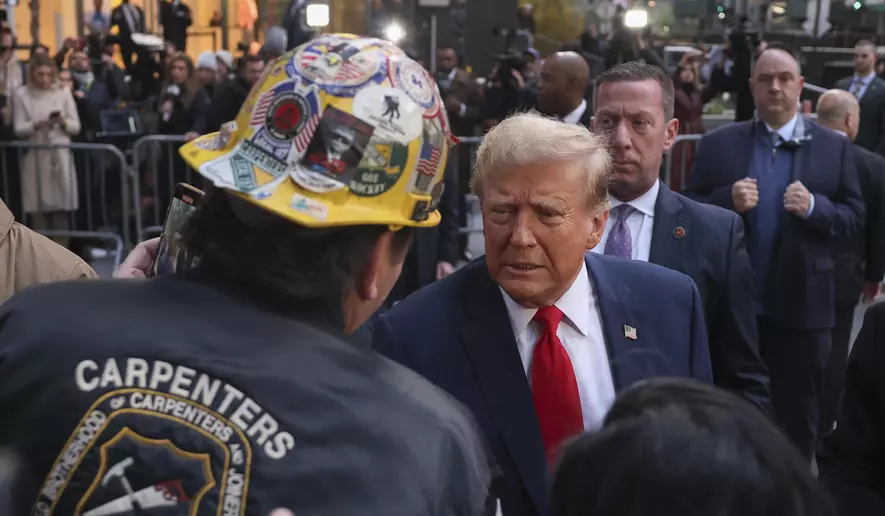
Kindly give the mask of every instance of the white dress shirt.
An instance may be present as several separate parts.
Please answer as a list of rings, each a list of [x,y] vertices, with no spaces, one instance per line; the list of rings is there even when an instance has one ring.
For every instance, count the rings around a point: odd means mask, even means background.
[[[562,121],[565,123],[574,125],[579,124],[582,117],[587,108],[587,104],[586,100],[582,100],[581,104],[577,108],[567,115],[562,118]]]
[[[597,301],[584,263],[572,286],[554,303],[565,315],[557,330],[557,334],[568,354],[575,372],[582,410],[585,430],[596,430],[600,427],[615,398],[614,386]],[[539,337],[540,325],[532,321],[538,309],[520,307],[502,288],[501,290],[525,371],[531,383],[530,368],[534,349]]]
[[[648,262],[649,258],[654,220],[654,212],[660,187],[660,181],[656,181],[648,191],[635,199],[627,203],[635,208],[634,212],[628,216],[626,222],[631,234],[632,244],[632,259]],[[605,230],[601,242],[591,251],[604,255],[605,246],[612,230],[617,221],[615,215],[610,215],[607,221]],[[611,208],[625,203],[611,197]]]
[[[793,137],[796,125],[798,123],[800,114],[798,112],[794,117],[783,126],[776,130],[766,123],[765,124],[766,128],[772,133],[776,133],[783,139],[788,141],[792,139]]]

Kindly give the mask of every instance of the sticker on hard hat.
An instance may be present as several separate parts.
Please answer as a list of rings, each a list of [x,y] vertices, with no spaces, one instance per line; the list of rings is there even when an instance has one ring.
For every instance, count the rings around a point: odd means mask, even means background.
[[[290,176],[295,183],[305,189],[317,193],[327,193],[348,187],[344,183],[331,179],[321,174],[304,168],[300,165],[293,168],[290,172]]]
[[[381,83],[387,76],[387,57],[381,48],[364,39],[323,38],[304,47],[295,54],[286,68],[288,76],[299,76],[317,84],[325,91],[333,95],[351,98],[362,86],[372,81]]]
[[[315,131],[320,118],[320,100],[315,88],[296,78],[282,83],[259,97],[253,110],[250,125],[258,128],[250,140],[255,144],[286,163],[297,161],[304,153]]]
[[[216,151],[222,150],[228,146],[232,140],[233,136],[237,131],[238,127],[236,121],[231,121],[222,124],[218,133],[211,135],[203,136],[194,141],[195,146],[201,150]]]
[[[225,155],[201,166],[199,171],[218,187],[229,188],[243,192],[255,194],[259,191],[266,191],[278,185],[287,175],[288,167],[285,162],[251,141],[247,140],[241,143],[234,153]]]
[[[356,170],[354,177],[348,185],[351,192],[358,196],[371,197],[382,194],[394,186],[402,175],[408,160],[408,147],[397,143],[377,143],[369,146],[364,154],[363,158]]]
[[[304,188],[320,193],[329,191],[333,183],[316,181],[314,176],[318,175],[334,182],[335,185],[347,185],[355,178],[356,170],[373,135],[373,127],[343,111],[331,106],[325,109],[319,125],[300,163],[299,171],[292,178]]]
[[[425,117],[434,117],[440,108],[437,99],[436,84],[423,67],[410,59],[398,59],[391,67],[391,82],[397,87],[402,90],[425,111]]]
[[[420,136],[424,119],[421,108],[401,90],[380,86],[370,86],[363,89],[355,96],[353,104],[353,112],[356,117],[374,126],[376,136],[406,144]]]
[[[326,221],[328,214],[328,208],[324,203],[304,196],[298,193],[294,193],[290,203],[292,209],[320,221]]]
[[[437,128],[428,120],[424,125],[424,129],[420,147],[418,163],[408,184],[407,191],[424,195],[429,194],[437,176],[443,155],[445,134]]]

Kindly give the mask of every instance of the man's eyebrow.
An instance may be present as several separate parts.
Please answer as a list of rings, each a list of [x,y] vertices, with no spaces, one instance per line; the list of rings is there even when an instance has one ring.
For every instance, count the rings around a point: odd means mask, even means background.
[[[516,200],[513,197],[493,194],[488,194],[487,199],[488,203],[501,205],[504,204],[515,204]]]
[[[603,107],[597,110],[597,114],[602,115],[619,115],[621,111]]]
[[[561,195],[554,195],[541,199],[532,199],[529,204],[534,207],[556,210],[562,209],[568,205],[568,201]]]

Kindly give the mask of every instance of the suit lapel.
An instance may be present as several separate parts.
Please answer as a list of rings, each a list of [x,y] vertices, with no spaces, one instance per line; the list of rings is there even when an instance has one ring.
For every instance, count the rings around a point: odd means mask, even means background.
[[[811,148],[810,141],[807,141],[794,152],[794,156],[792,168],[792,178],[791,182],[796,181],[801,181],[804,171],[803,167],[806,162],[811,163],[810,158]],[[800,114],[799,124],[803,124],[804,128],[802,132],[803,137],[806,135],[811,136],[811,126]]]
[[[496,427],[508,451],[539,514],[546,514],[547,500],[547,466],[542,440],[531,393],[506,308],[497,285],[492,281],[484,265],[475,269],[476,276],[472,282],[477,287],[470,290],[471,295],[464,300],[464,322],[461,326],[460,336],[475,372]]]
[[[879,94],[879,90],[877,82],[874,78],[870,83],[865,92],[861,100],[861,104],[867,103],[872,104],[877,98]]]
[[[689,220],[684,220],[680,215],[682,205],[676,195],[665,185],[661,184],[655,207],[649,262],[660,265],[673,270],[680,270],[685,256],[684,236],[689,232]]]
[[[643,335],[640,321],[629,307],[630,288],[614,274],[607,273],[604,258],[589,252],[584,256],[597,300],[616,393],[645,378],[642,364],[635,362],[644,358],[641,352]],[[634,340],[627,335],[631,328],[636,332]]]

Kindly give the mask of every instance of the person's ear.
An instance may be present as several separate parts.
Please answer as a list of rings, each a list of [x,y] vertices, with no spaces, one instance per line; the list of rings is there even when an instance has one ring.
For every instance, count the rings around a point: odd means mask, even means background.
[[[370,252],[356,286],[356,293],[361,300],[366,301],[376,301],[381,295],[380,282],[384,265],[390,263],[391,259],[390,255],[392,242],[393,232],[387,230],[377,239]]]
[[[602,210],[595,214],[591,220],[590,231],[588,231],[587,240],[585,248],[587,250],[591,250],[599,244],[603,236],[606,227],[606,223],[609,215],[609,211],[608,209]]]
[[[674,118],[667,122],[665,130],[664,151],[668,151],[674,143],[678,135],[679,123],[678,119]]]

